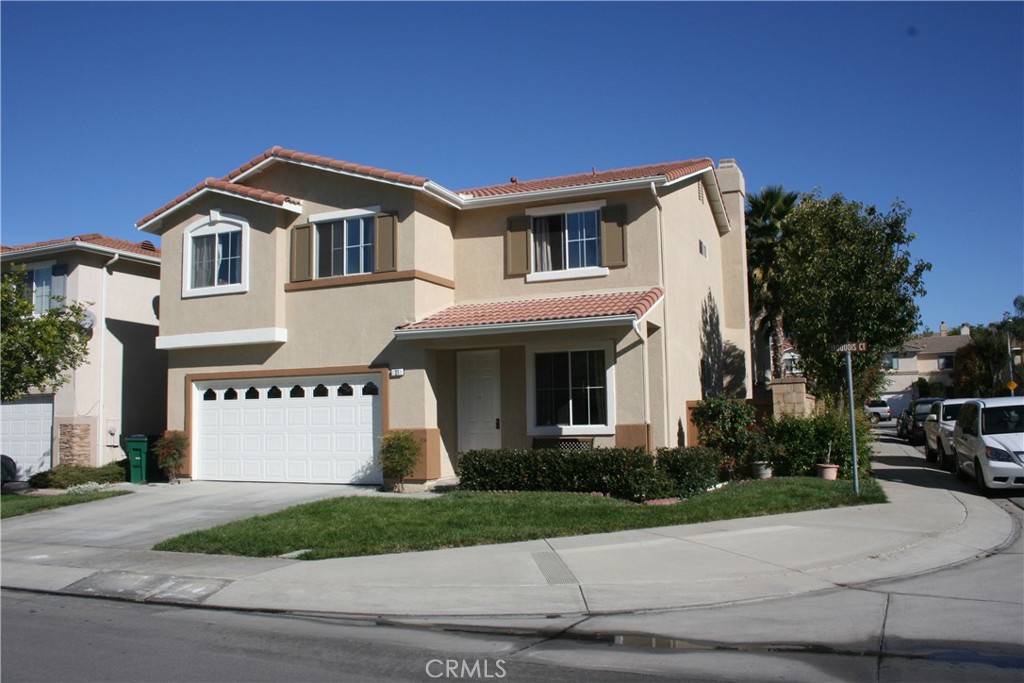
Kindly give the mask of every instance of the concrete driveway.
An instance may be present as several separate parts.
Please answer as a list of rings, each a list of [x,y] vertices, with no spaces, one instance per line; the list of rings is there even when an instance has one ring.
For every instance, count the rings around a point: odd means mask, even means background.
[[[132,494],[90,503],[29,514],[4,520],[2,526],[3,542],[137,549],[150,549],[156,542],[187,532],[202,529],[231,521],[274,512],[295,505],[332,497],[354,495],[383,495],[373,487],[334,485],[197,481],[178,485],[148,485],[128,486]]]

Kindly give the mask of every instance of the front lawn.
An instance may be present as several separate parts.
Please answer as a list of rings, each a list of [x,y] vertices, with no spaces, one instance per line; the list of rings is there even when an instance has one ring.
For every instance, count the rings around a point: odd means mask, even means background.
[[[305,549],[302,560],[393,553],[517,541],[693,523],[844,506],[887,502],[881,487],[872,479],[861,481],[861,497],[855,497],[851,481],[828,482],[811,476],[738,482],[672,505],[639,505],[615,499],[580,494],[455,492],[427,500],[360,496],[335,498],[297,506],[279,512],[182,535],[159,543],[154,550],[268,557]]]
[[[127,494],[132,492],[123,490],[116,490],[112,491],[97,491],[51,495],[30,495],[7,493],[0,495],[0,518],[7,518],[26,514],[35,511],[79,504]]]

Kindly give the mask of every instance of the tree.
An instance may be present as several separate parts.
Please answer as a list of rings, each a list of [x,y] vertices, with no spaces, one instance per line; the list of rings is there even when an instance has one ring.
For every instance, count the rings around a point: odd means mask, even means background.
[[[783,353],[782,346],[785,335],[783,302],[780,291],[781,280],[776,251],[782,238],[784,221],[797,203],[799,196],[796,192],[786,192],[781,185],[767,187],[747,198],[746,227],[748,285],[753,331],[760,339],[770,339],[772,376],[780,378],[783,374]]]
[[[822,200],[816,193],[804,196],[787,218],[786,229],[776,251],[781,275],[780,293],[785,304],[786,324],[800,351],[805,374],[813,381],[817,391],[841,400],[845,397],[846,367],[844,354],[833,352],[830,346],[850,341],[866,342],[868,351],[852,354],[855,400],[861,401],[877,391],[880,375],[872,370],[880,365],[883,355],[891,349],[900,347],[919,325],[919,311],[914,298],[924,294],[923,277],[932,264],[912,260],[907,247],[915,238],[906,228],[909,211],[902,202],[896,201],[887,214],[837,195]]]
[[[51,308],[40,315],[36,315],[25,284],[24,268],[16,268],[2,275],[0,309],[0,395],[3,401],[13,401],[21,397],[32,387],[55,390],[68,381],[70,373],[85,362],[88,352],[87,345],[90,334],[85,326],[86,308],[80,303],[67,303]]]
[[[1002,321],[971,326],[971,343],[959,351],[955,359],[952,377],[958,396],[993,396],[1006,395],[1009,391],[1006,385],[1011,378],[1019,384],[1024,384],[1020,363],[1012,367],[1009,347],[1019,345],[1024,337],[1024,296],[1018,296],[1013,300],[1014,314],[1004,313]]]

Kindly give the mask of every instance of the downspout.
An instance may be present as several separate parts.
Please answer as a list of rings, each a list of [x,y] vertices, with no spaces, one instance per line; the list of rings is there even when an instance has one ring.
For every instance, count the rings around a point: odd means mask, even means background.
[[[105,399],[106,360],[105,355],[106,324],[107,286],[108,270],[119,260],[120,254],[116,253],[101,269],[101,313],[98,326],[100,335],[99,346],[100,361],[99,366],[99,422],[98,426],[99,438],[99,448],[98,455],[101,461],[100,465],[104,464],[106,443],[106,430],[104,417]]]
[[[649,426],[650,422],[649,417],[648,372],[648,353],[646,336],[641,331],[639,317],[632,322],[632,327],[640,342],[641,346],[641,362],[642,366],[641,379],[643,415],[644,424]],[[651,446],[651,435],[649,430],[646,446],[649,450]]]
[[[671,393],[670,380],[672,376],[669,370],[669,359],[671,355],[669,345],[670,337],[668,333],[669,319],[669,314],[666,307],[663,323],[662,345],[663,349],[662,358],[664,370],[664,396],[662,402],[664,435],[666,440],[666,446],[671,445],[669,435],[671,434],[670,405],[669,397]],[[650,190],[657,209],[657,221],[659,241],[659,283],[666,298],[668,295],[668,287],[665,281],[665,241],[663,219],[663,206],[657,191],[655,183],[651,181]],[[646,357],[646,345],[644,349]]]

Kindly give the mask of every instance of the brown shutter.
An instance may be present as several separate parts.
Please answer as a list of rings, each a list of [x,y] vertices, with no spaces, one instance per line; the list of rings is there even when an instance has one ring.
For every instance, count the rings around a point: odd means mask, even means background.
[[[607,206],[602,209],[601,223],[602,265],[609,268],[622,267],[627,266],[627,248],[626,239],[627,207],[623,204],[613,206]]]
[[[293,227],[291,235],[291,271],[290,278],[292,282],[308,281],[312,279],[312,250],[313,244],[312,225],[304,224]]]
[[[508,217],[505,245],[506,255],[506,274],[510,276],[524,275],[530,272],[530,235],[532,220],[531,216],[521,215]]]
[[[397,268],[397,216],[393,214],[382,214],[376,215],[375,253],[374,272],[394,272]]]

